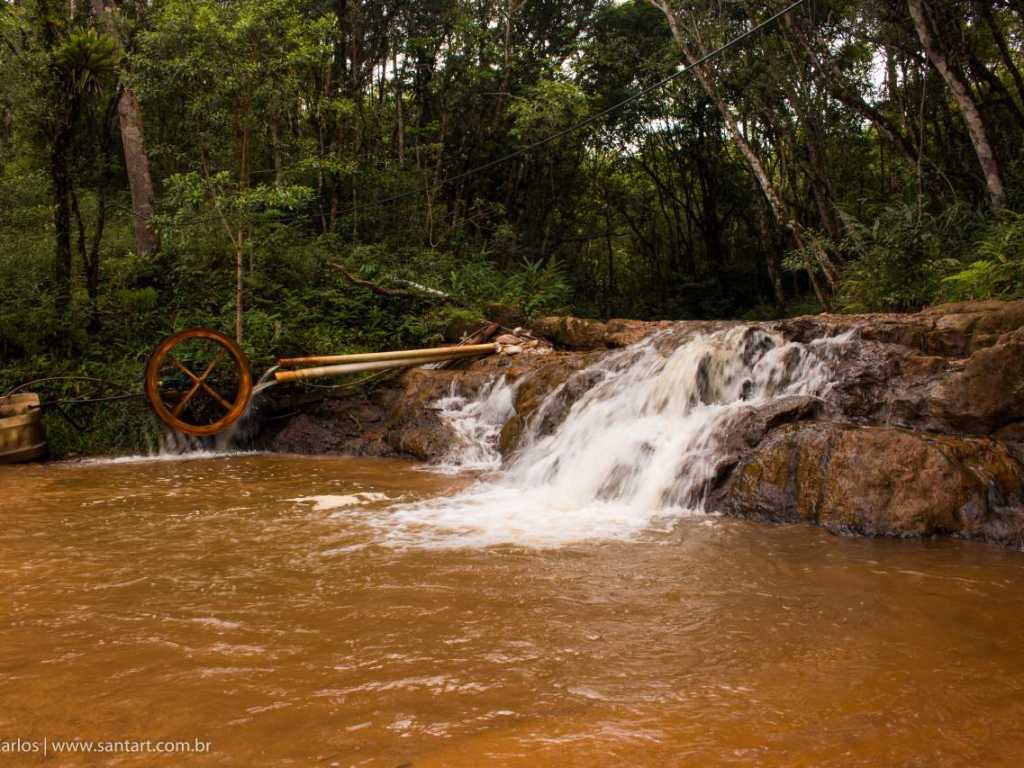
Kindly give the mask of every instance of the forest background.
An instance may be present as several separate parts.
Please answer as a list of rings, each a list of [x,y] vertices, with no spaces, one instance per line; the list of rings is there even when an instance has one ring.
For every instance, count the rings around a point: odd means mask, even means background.
[[[435,344],[499,316],[508,322],[556,312],[592,317],[764,319],[815,311],[907,311],[938,302],[1021,295],[1024,290],[1024,140],[1024,4],[1017,0],[807,0],[768,27],[703,64],[701,57],[786,7],[777,0],[0,0],[0,394],[25,380],[56,375],[90,377],[47,384],[53,397],[89,397],[137,387],[143,364],[160,337],[201,324],[237,335],[258,369],[278,354],[347,352]],[[50,421],[58,454],[137,449],[144,438],[142,403],[116,400],[72,421]],[[647,89],[688,65],[690,70],[655,89]]]

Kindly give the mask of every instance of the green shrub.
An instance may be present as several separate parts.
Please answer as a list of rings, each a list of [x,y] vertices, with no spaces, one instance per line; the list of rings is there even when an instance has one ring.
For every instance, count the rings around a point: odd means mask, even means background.
[[[992,298],[1015,298],[1024,296],[1024,215],[1007,210],[985,227],[973,251],[978,258],[941,279],[938,297],[943,300],[955,301]],[[958,262],[953,268],[960,267]]]
[[[906,311],[919,309],[935,300],[944,275],[952,264],[958,264],[975,223],[974,214],[960,206],[952,206],[939,215],[920,211],[910,204],[884,208],[869,226],[844,213],[846,236],[838,246],[848,261],[839,292],[840,306],[847,311]]]

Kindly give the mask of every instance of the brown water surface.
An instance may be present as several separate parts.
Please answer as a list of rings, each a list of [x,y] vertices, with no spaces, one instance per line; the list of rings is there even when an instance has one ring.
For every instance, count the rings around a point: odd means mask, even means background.
[[[209,755],[0,756],[0,765],[483,766],[1013,766],[1024,765],[1024,554],[989,546],[954,542],[905,542],[834,538],[818,530],[693,517],[634,539],[535,549],[511,545],[477,549],[389,545],[390,504],[449,493],[467,482],[395,461],[248,456],[199,460],[0,467],[0,739],[200,739],[213,743]]]

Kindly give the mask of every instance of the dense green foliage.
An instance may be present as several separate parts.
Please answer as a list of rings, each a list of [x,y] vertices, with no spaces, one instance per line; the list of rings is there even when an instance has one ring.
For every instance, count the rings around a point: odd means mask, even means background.
[[[428,343],[480,321],[490,303],[524,312],[671,318],[768,317],[816,309],[907,310],[942,300],[1019,296],[1024,290],[1024,222],[1020,186],[1024,129],[1024,81],[1019,70],[1024,33],[1019,3],[924,0],[929,51],[903,0],[817,0],[702,67],[708,86],[689,74],[533,151],[502,159],[613,105],[679,69],[687,52],[720,45],[785,5],[774,0],[746,3],[585,0],[170,0],[66,3],[53,0],[0,0],[0,288],[0,393],[28,377],[61,374],[95,375],[135,389],[146,355],[160,337],[195,324],[238,332],[258,366],[278,354],[372,349]],[[978,135],[935,58],[964,85],[997,162],[1008,201],[993,193],[992,173],[979,164]],[[131,160],[131,104],[145,111],[143,141]],[[88,384],[68,382],[49,392],[95,394]],[[153,218],[140,207],[144,180],[152,186]],[[129,432],[106,423],[104,445]],[[395,295],[349,281],[336,266]],[[741,142],[764,168],[760,181]],[[678,40],[666,21],[674,10]]]

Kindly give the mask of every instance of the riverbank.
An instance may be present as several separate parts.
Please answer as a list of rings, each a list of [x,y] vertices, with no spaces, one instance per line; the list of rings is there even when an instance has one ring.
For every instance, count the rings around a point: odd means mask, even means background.
[[[831,379],[819,394],[784,394],[749,401],[720,426],[713,470],[707,477],[700,502],[706,511],[772,521],[802,521],[818,524],[835,533],[906,537],[949,535],[1024,547],[1024,302],[989,301],[940,306],[914,314],[816,315],[764,323],[591,321],[569,318],[543,318],[528,329],[539,342],[517,356],[488,358],[447,370],[410,370],[392,386],[344,397],[274,392],[266,403],[257,446],[271,450],[304,453],[410,457],[429,462],[448,461],[462,439],[439,403],[452,395],[467,401],[484,396],[499,382],[509,388],[509,406],[495,432],[503,463],[513,462],[529,441],[557,433],[575,404],[608,373],[602,368],[613,356],[647,338],[667,357],[695,339],[732,329],[742,337],[735,354],[754,367],[770,347],[793,358],[773,361],[782,377],[790,374],[803,350],[832,341],[827,362]],[[694,376],[706,378],[722,366],[714,352],[704,352]],[[699,381],[695,398],[712,406],[722,398]]]

